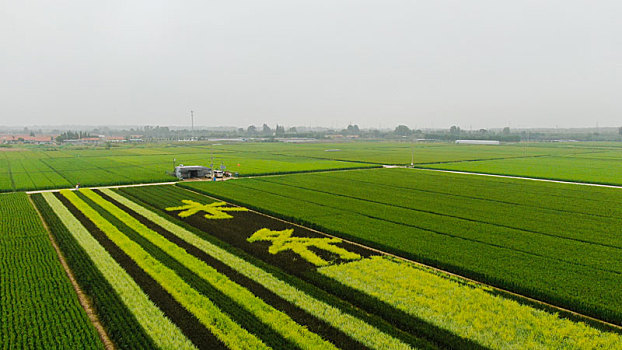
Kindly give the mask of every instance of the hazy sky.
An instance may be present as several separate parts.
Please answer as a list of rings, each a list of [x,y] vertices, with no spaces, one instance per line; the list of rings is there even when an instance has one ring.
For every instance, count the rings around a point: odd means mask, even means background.
[[[393,127],[400,123],[416,128],[460,126],[464,129],[488,127],[539,127],[622,126],[622,1],[501,1],[495,0],[357,1],[179,1],[94,1],[4,0],[0,2],[0,125],[69,124],[189,125],[191,108],[196,111],[196,125],[223,126],[246,126],[266,122],[270,124],[341,127],[351,122],[364,127]]]

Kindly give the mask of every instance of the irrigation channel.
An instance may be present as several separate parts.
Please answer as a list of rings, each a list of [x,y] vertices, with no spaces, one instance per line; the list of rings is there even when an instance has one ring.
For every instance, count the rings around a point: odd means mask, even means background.
[[[248,208],[248,210],[262,216],[294,226],[306,229],[327,237],[334,238],[338,238],[343,241],[382,255],[391,257],[433,270],[445,275],[451,276],[491,289],[529,304],[536,305],[553,310],[582,319],[589,322],[598,324],[615,329],[622,330],[622,326],[611,323],[564,308],[536,299],[504,289],[489,285],[467,277],[428,265],[383,251],[375,248],[323,232],[298,224],[269,215],[265,213]],[[410,168],[416,171],[429,171],[470,175],[527,180],[587,186],[614,188],[622,189],[622,186],[554,180],[545,179],[513,176],[468,172],[421,168]],[[179,181],[167,182],[138,184],[92,187],[89,189],[120,188],[161,185],[174,185]],[[27,191],[26,194],[32,194],[48,192],[58,192],[62,189],[50,189],[48,190]],[[185,190],[218,200],[222,199],[196,192],[186,188]],[[385,165],[384,168],[409,168],[411,167],[405,166]],[[263,175],[254,177],[264,177],[285,176],[279,174]],[[341,169],[331,171],[354,171]],[[332,170],[324,170],[320,172],[327,172]],[[62,260],[62,256],[58,257]]]

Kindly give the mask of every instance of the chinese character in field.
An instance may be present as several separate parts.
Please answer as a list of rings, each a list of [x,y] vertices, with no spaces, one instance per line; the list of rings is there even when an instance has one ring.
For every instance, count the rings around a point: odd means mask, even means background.
[[[265,241],[273,242],[268,251],[272,254],[277,254],[278,252],[290,250],[299,255],[307,261],[317,266],[322,266],[330,264],[307,248],[312,247],[338,255],[342,260],[356,260],[361,258],[360,255],[346,250],[333,244],[343,242],[338,238],[319,238],[297,237],[290,237],[293,233],[294,229],[287,229],[280,231],[275,231],[265,228],[257,231],[247,240],[248,242]]]
[[[234,217],[225,212],[242,211],[248,211],[248,209],[240,207],[222,207],[227,204],[224,202],[216,202],[209,204],[203,204],[189,200],[181,200],[185,205],[177,207],[170,207],[165,209],[169,211],[183,210],[177,215],[183,218],[191,216],[199,212],[205,212],[207,213],[203,216],[208,219],[229,219]]]

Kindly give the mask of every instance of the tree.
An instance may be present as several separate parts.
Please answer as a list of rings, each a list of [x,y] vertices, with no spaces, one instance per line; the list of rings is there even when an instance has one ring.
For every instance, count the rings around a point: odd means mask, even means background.
[[[247,129],[247,133],[253,135],[257,133],[257,128],[253,125],[249,125]]]
[[[262,128],[263,134],[270,134],[272,133],[272,129],[266,124],[264,123]]]
[[[619,127],[619,134],[622,135],[622,127]]]
[[[347,129],[346,127],[346,132],[349,134],[360,134],[360,130],[358,126],[359,125],[348,125]]]
[[[406,136],[411,134],[411,130],[405,125],[398,125],[395,129],[394,133],[397,135],[402,136]]]
[[[450,127],[449,132],[454,135],[460,134],[461,130],[460,127],[454,125]]]
[[[67,140],[74,139],[72,140],[92,137],[89,133],[81,131],[77,132],[67,131],[63,133],[56,137],[56,142],[61,142]]]
[[[295,133],[293,134],[297,133],[297,131],[296,127],[291,127],[288,129],[288,133]]]
[[[281,126],[277,124],[275,131],[275,135],[280,136],[284,135],[285,133],[285,131],[284,126]]]
[[[510,133],[510,128],[508,127],[504,127],[502,133],[505,135],[509,135]]]

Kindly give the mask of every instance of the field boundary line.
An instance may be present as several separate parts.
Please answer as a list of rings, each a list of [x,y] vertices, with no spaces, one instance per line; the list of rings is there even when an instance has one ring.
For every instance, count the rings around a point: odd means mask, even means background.
[[[97,332],[106,350],[115,350],[116,348],[99,319],[92,306],[90,301],[77,282],[74,275],[57,243],[41,213],[29,195],[28,197],[29,201],[36,211],[40,219],[48,234],[48,236],[60,262],[72,285],[80,303],[88,318]]]
[[[249,211],[281,222],[308,230],[330,238],[336,238],[348,243],[374,252],[383,255],[395,258],[399,260],[415,264],[415,265],[430,269],[442,274],[452,276],[475,284],[484,287],[531,302],[535,304],[542,305],[554,309],[594,322],[611,327],[618,330],[622,330],[622,326],[574,311],[527,296],[494,286],[451,272],[429,265],[368,246],[363,244],[330,234],[299,224],[286,220],[249,208],[244,207]],[[185,187],[179,187],[190,192],[208,197],[217,200],[223,200],[223,199],[192,190]],[[240,206],[230,202],[224,201],[235,206]]]
[[[546,182],[555,183],[587,186],[598,187],[611,188],[622,189],[622,185],[611,185],[595,183],[585,182],[581,182],[540,178],[528,177],[509,175],[504,175],[488,173],[471,172],[467,171],[450,170],[429,168],[419,167],[415,167],[410,169],[429,171],[449,173],[458,174],[483,176],[514,179]],[[409,167],[402,167],[405,168],[411,168]]]

